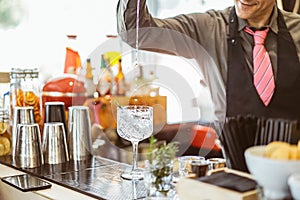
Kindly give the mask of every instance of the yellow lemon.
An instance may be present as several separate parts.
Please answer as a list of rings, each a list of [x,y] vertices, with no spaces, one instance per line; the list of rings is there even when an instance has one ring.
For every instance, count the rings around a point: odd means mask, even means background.
[[[267,157],[271,157],[271,156],[275,150],[276,151],[279,148],[283,147],[284,149],[284,147],[289,148],[290,146],[291,145],[285,142],[277,141],[275,141],[270,143],[266,146],[265,155]]]
[[[280,160],[289,160],[290,156],[290,147],[284,146],[282,146],[274,150],[270,156],[270,158]]]
[[[4,122],[0,122],[0,134],[4,134],[7,130],[8,125],[6,125],[8,124]]]
[[[289,158],[292,160],[297,160],[298,158],[298,149],[296,145],[291,145],[290,147],[290,151]]]
[[[3,153],[5,152],[5,148],[3,144],[0,144],[0,156],[6,155]]]
[[[11,148],[10,140],[8,138],[1,136],[0,137],[0,145],[1,143],[4,147],[4,153],[3,151],[4,154],[2,155],[6,155],[10,152]]]

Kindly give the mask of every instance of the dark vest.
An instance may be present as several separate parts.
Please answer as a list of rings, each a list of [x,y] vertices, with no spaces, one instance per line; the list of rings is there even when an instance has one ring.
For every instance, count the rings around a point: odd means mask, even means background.
[[[253,74],[247,66],[243,53],[240,36],[238,32],[238,21],[234,6],[230,13],[229,26],[228,49],[228,67],[226,93],[227,91],[227,116],[231,116],[252,114],[261,117],[283,118],[300,120],[300,65],[293,39],[288,31],[281,12],[278,9],[278,25],[279,31],[277,39],[278,65],[277,79],[275,81],[275,91],[270,103],[266,108],[260,99],[253,84]]]

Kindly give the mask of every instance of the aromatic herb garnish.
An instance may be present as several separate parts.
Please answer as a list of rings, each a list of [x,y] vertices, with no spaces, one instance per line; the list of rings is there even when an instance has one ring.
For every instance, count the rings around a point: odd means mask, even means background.
[[[157,164],[162,165],[168,164],[176,158],[176,154],[178,151],[178,142],[172,142],[168,143],[164,143],[158,147],[152,150],[152,157],[153,161],[155,159]]]
[[[172,177],[173,170],[173,166],[172,161],[176,158],[176,154],[178,151],[178,142],[163,143],[163,144],[158,147],[154,148],[154,147],[156,140],[155,138],[151,136],[150,138],[149,157],[149,161],[153,166],[151,170],[151,172],[155,177],[155,178],[152,183],[156,186],[154,187],[165,196],[167,196],[168,191],[172,188],[168,187],[165,186],[165,181],[171,181]]]
[[[149,139],[149,152],[148,159],[151,164],[152,162],[152,154],[155,144],[157,141],[157,140],[152,134],[151,137]]]

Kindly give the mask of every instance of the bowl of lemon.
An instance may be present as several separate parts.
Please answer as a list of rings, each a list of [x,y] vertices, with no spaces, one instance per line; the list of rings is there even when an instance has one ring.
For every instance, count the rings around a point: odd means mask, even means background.
[[[269,199],[282,199],[291,198],[291,195],[288,184],[288,179],[291,174],[298,172],[300,172],[300,141],[298,145],[294,145],[287,143],[278,141],[274,141],[267,145],[261,146],[257,146],[249,147],[245,152],[245,158],[247,166],[249,171],[260,186],[262,187],[264,196]]]

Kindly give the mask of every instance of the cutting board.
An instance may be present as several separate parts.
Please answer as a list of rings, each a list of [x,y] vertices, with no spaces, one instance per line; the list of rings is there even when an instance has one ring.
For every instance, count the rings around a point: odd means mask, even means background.
[[[180,200],[235,200],[259,200],[258,195],[256,190],[247,191],[242,193],[210,184],[199,181],[195,179],[184,178],[180,178],[176,186],[177,193]],[[225,171],[233,173],[250,178],[251,178],[251,175],[241,172],[234,170],[229,169],[225,169]]]

